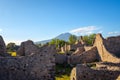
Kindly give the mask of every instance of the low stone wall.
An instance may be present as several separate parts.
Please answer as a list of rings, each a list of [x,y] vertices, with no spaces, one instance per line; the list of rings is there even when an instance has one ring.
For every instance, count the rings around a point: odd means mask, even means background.
[[[27,56],[35,53],[39,53],[39,47],[34,44],[31,40],[27,40],[29,41],[22,42],[19,49],[18,48],[17,55],[20,56]]]
[[[76,48],[83,46],[81,43],[76,43],[78,44],[69,45],[68,44],[69,48],[68,50],[70,51],[74,51],[78,49]]]
[[[106,69],[108,70],[115,71],[120,71],[120,64],[118,63],[114,63],[102,62],[98,62],[100,63],[96,63],[97,70],[98,69],[103,70],[107,70]]]
[[[95,70],[88,67],[87,66],[78,64],[75,68],[72,69],[71,74],[70,80],[117,80],[118,76],[120,75],[120,71],[116,71],[104,70]]]
[[[65,54],[55,54],[55,63],[58,64],[64,64],[65,63],[66,65],[67,61],[67,55]]]
[[[86,51],[90,50],[93,46],[84,46],[85,51]]]
[[[83,46],[82,47],[78,47],[74,53],[73,52],[73,56],[75,54],[80,54],[84,52],[85,50]]]
[[[79,47],[83,46],[84,45],[80,43],[82,42],[77,42],[76,44],[66,45],[65,46],[61,48],[61,52],[65,52],[63,53],[70,51],[74,51]]]
[[[71,55],[68,59],[69,64],[75,64],[86,63],[93,62],[99,59],[99,57],[98,52],[96,47],[93,47],[92,49],[84,52],[80,54],[75,54]]]
[[[56,53],[55,48],[54,46],[48,46],[42,47],[39,49],[36,49],[37,48],[32,44],[27,45],[29,46],[27,50],[27,46],[26,49],[24,45],[23,44],[24,50],[20,50],[25,54],[26,54],[25,56],[13,57],[0,57],[0,80],[55,80],[55,60],[54,53]],[[30,41],[28,41],[24,43],[27,44],[29,43],[26,43]],[[31,50],[35,50],[35,48],[36,50],[37,51],[33,51]]]

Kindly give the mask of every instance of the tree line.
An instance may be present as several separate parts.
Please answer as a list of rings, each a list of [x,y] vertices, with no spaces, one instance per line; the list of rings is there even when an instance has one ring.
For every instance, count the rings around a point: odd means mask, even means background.
[[[49,45],[53,45],[52,44],[56,45],[56,48],[60,48],[64,46],[66,44],[76,44],[74,43],[80,39],[77,37],[78,36],[72,35],[68,38],[70,39],[67,41],[62,40],[58,39],[53,39],[48,43],[44,44],[47,45],[45,44]],[[82,40],[87,44],[85,45],[92,45],[95,38],[95,35],[97,34],[92,34],[88,35],[82,36]],[[8,43],[6,47],[7,47],[7,52],[14,52],[18,50],[19,46],[12,42],[10,43]],[[43,45],[40,44],[35,44],[40,47],[41,46]]]

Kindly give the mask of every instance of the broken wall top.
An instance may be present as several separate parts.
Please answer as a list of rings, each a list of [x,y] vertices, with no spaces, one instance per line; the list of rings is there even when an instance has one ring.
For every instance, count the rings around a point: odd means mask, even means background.
[[[119,43],[120,43],[119,39],[120,39],[119,37],[109,38],[108,40],[103,38],[101,34],[96,34],[95,43],[94,41],[94,46],[96,46],[99,54],[101,58],[102,61],[115,62],[120,63],[120,59],[116,57],[119,57],[117,56],[116,56],[116,52],[119,52],[117,54],[120,54],[119,50],[118,50],[120,46]]]
[[[6,48],[5,43],[1,35],[0,38],[0,53],[6,53]]]
[[[0,57],[0,80],[55,80],[55,60],[54,53],[56,52],[55,47],[56,46],[46,46],[39,48],[34,45],[32,41],[26,41],[21,44],[23,48],[23,52],[26,53],[26,56],[9,57]],[[37,50],[35,51],[32,50]]]

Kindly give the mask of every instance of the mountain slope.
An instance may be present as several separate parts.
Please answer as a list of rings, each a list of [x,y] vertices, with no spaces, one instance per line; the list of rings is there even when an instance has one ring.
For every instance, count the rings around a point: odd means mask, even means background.
[[[58,39],[68,41],[70,36],[73,34],[68,33],[65,33],[61,34],[54,38]]]
[[[73,34],[68,33],[64,33],[62,34],[61,34],[54,38],[53,39],[58,39],[68,41],[70,36]],[[39,41],[35,42],[35,44],[41,44],[39,43],[44,44],[51,41],[52,39],[47,40]]]

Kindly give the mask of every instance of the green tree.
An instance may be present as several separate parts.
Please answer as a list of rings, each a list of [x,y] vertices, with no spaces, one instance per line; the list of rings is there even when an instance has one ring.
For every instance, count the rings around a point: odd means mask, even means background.
[[[49,42],[50,46],[52,44],[56,45],[57,48],[60,48],[64,46],[67,42],[63,40],[57,39],[53,39]]]
[[[18,51],[16,50],[20,47],[18,46],[14,43],[10,42],[12,43],[8,43],[6,47],[7,47],[7,51],[10,52]]]
[[[97,34],[89,34],[91,35],[86,35],[82,37],[83,41],[87,44],[85,45],[92,45],[95,38],[95,35]]]
[[[77,40],[77,37],[75,35],[71,35],[69,38],[69,42],[70,44],[74,44]]]

